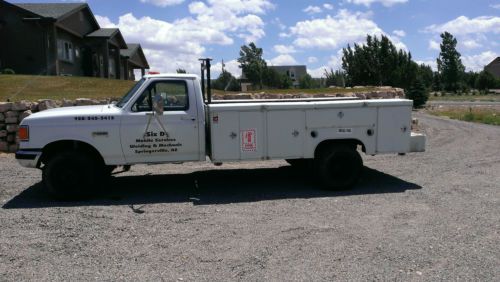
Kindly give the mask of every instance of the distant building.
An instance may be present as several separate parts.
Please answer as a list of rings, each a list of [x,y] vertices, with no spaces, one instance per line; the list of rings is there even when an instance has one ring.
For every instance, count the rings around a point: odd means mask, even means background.
[[[500,80],[500,57],[495,58],[493,61],[486,66],[485,65],[484,70],[490,73],[497,78],[499,78]]]
[[[298,87],[300,83],[300,79],[306,75],[307,73],[307,69],[305,65],[292,65],[290,66],[269,66],[269,68],[273,69],[278,72],[278,73],[287,75],[292,81],[292,83],[294,87]]]
[[[100,28],[92,12],[86,3],[19,3],[13,4],[0,0],[0,69],[7,68],[13,69],[18,74],[83,76],[98,77],[116,79],[134,79],[134,70],[140,69],[143,75],[149,66],[145,56],[139,44],[127,44],[118,28]]]

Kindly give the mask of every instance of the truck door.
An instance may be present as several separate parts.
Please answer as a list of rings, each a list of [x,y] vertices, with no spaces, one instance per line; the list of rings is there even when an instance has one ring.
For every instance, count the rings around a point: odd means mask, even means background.
[[[122,117],[120,134],[121,138],[121,144],[127,163],[154,163],[199,160],[200,150],[196,103],[194,85],[191,80],[167,79],[152,79],[150,83],[132,104],[126,114]],[[152,99],[159,93],[164,98],[164,111],[163,115],[152,114]]]

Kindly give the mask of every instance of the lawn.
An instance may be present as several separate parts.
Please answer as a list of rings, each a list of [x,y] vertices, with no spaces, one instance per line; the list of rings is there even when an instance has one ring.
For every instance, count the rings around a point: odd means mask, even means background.
[[[459,102],[469,101],[474,102],[472,101],[491,102],[500,102],[500,95],[498,94],[490,94],[488,95],[453,95],[437,96],[431,95],[429,100],[432,101],[461,101]]]
[[[59,100],[66,99],[86,98],[97,99],[104,99],[112,97],[121,97],[132,87],[135,82],[130,81],[83,77],[67,77],[45,76],[15,75],[0,75],[0,101],[6,101],[8,98],[12,101],[26,100],[35,101],[41,99],[55,99]]]
[[[454,119],[471,122],[481,123],[495,125],[500,125],[500,110],[497,108],[473,107],[457,107],[453,108],[449,108],[431,110],[428,112],[434,115],[448,117]]]

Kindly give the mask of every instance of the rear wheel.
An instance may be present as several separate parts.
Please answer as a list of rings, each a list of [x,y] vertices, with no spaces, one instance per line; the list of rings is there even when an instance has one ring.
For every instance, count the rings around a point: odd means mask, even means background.
[[[338,190],[347,189],[353,186],[358,180],[362,170],[363,166],[362,158],[356,150],[356,149],[351,146],[343,145],[333,145],[321,150],[315,160],[315,171],[321,183],[327,188],[334,190]]]
[[[55,155],[49,159],[43,169],[42,177],[44,186],[47,192],[58,199],[65,200],[74,200],[84,198],[90,196],[96,189],[98,182],[102,175],[103,169],[102,165],[96,160],[87,154],[76,151],[65,151]]]

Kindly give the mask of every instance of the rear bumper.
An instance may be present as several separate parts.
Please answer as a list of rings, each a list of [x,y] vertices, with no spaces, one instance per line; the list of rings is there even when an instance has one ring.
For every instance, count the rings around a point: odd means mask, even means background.
[[[412,132],[411,134],[410,143],[410,152],[425,152],[426,142],[426,135],[424,134]]]
[[[16,152],[15,157],[21,166],[31,168],[37,168],[39,163],[40,157],[42,154],[42,150],[38,150],[37,149],[33,150],[20,150]]]

